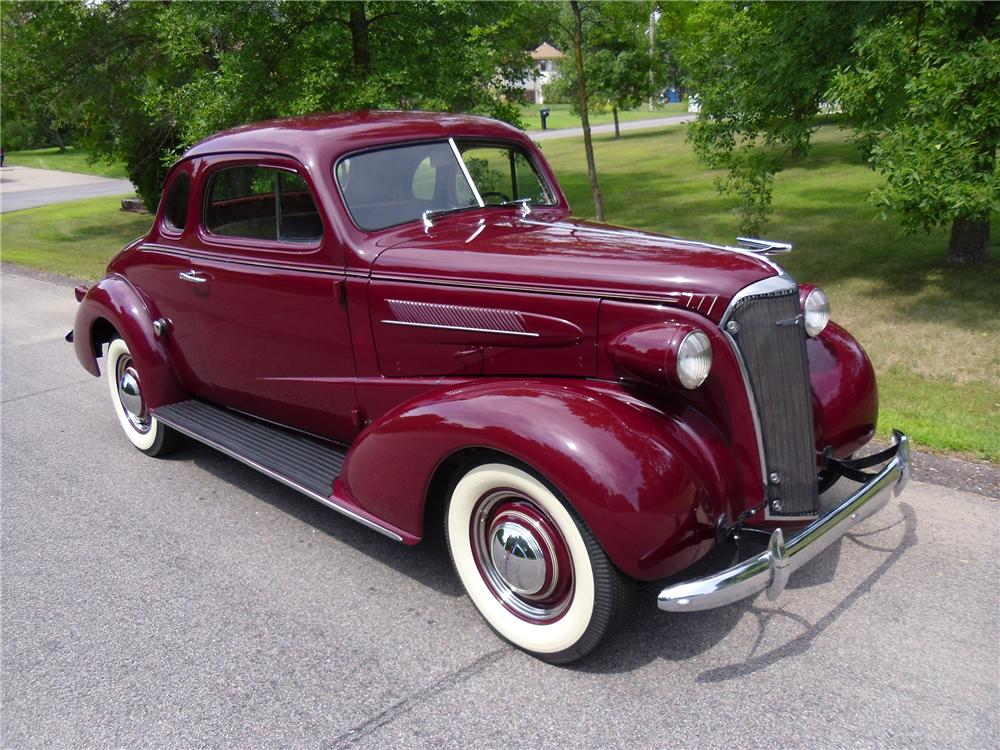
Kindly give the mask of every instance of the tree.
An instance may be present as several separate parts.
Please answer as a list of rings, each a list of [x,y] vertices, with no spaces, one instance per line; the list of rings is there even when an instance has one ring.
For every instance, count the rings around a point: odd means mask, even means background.
[[[588,97],[583,53],[583,26],[580,6],[578,0],[571,0],[570,4],[574,18],[573,37],[573,46],[578,94],[589,180],[595,207],[595,216],[598,221],[603,221],[603,204],[597,176],[588,111]]]
[[[550,88],[555,96],[564,96],[571,101],[573,111],[580,115],[590,184],[597,220],[603,220],[603,207],[596,168],[590,124],[590,113],[611,109],[614,119],[616,138],[620,136],[618,114],[619,109],[635,107],[654,91],[655,81],[651,73],[654,64],[646,31],[653,5],[648,2],[596,2],[582,3],[572,0],[569,4],[569,15],[555,13],[550,20],[550,27],[561,35],[556,39],[560,44],[568,43],[573,52],[560,67],[560,74]]]
[[[618,110],[635,108],[653,94],[655,83],[662,78],[659,67],[654,65],[655,58],[651,56],[647,31],[653,4],[646,2],[603,2],[586,4],[581,11],[583,55],[583,68],[586,75],[589,113],[612,110],[615,127],[615,138],[620,137]],[[578,75],[575,55],[572,67],[564,66],[561,72],[562,86],[570,92],[574,111],[582,114],[578,93]]]
[[[821,111],[842,109],[844,127],[854,127],[854,136],[872,168],[886,175],[886,185],[872,196],[885,211],[900,211],[907,229],[952,224],[949,260],[979,263],[987,258],[989,215],[1000,208],[996,158],[1000,120],[1000,60],[997,4],[981,3],[774,4],[742,3],[701,5],[692,16],[680,55],[688,71],[688,88],[699,96],[702,114],[688,132],[696,151],[710,166],[729,170],[717,183],[720,191],[736,195],[741,231],[755,235],[762,229],[770,207],[773,176],[782,162],[806,154]]]
[[[153,3],[110,0],[98,2],[3,4],[4,101],[50,101],[58,120],[80,129],[84,146],[94,155],[122,159],[147,206],[155,206],[168,165],[190,144],[220,129],[267,118],[315,112],[369,108],[417,108],[482,113],[518,123],[514,86],[531,64],[525,51],[542,32],[543,9],[524,1],[486,3],[433,0],[409,3],[378,2],[308,3],[268,0],[240,3]]]
[[[900,8],[882,22],[860,28],[853,50],[852,60],[839,69],[830,92],[855,126],[855,138],[867,154],[870,166],[887,177],[886,185],[873,193],[878,206],[901,213],[905,226],[926,229],[951,223],[948,260],[961,264],[981,264],[989,258],[990,214],[1000,209],[1000,176],[997,171],[997,149],[1000,142],[1000,6],[994,3],[967,4],[934,3]]]

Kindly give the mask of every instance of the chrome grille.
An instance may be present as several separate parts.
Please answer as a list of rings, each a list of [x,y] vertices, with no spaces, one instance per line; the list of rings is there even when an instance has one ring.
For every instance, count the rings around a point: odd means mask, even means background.
[[[812,402],[804,331],[797,287],[741,298],[726,316],[726,329],[733,338],[744,364],[756,404],[763,445],[769,514],[773,516],[812,516],[818,511],[818,496]]]

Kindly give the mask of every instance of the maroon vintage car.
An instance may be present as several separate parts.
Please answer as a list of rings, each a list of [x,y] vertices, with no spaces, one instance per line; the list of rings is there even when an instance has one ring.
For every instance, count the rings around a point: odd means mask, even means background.
[[[725,247],[571,219],[569,204],[539,150],[523,132],[490,119],[429,113],[369,112],[301,117],[235,128],[192,147],[171,169],[151,231],[116,255],[100,283],[76,291],[81,302],[70,338],[81,365],[97,377],[102,356],[113,409],[131,443],[151,456],[165,453],[182,434],[208,444],[392,539],[413,545],[442,523],[458,575],[479,612],[502,638],[548,662],[568,662],[591,651],[625,612],[635,582],[675,578],[659,594],[660,609],[686,611],[721,606],[765,590],[772,598],[782,591],[788,575],[901,490],[909,476],[907,438],[897,432],[892,449],[863,459],[851,459],[876,430],[877,396],[872,367],[856,340],[829,320],[828,300],[818,288],[798,284],[768,257],[788,246],[752,240]],[[679,575],[715,548],[754,531],[767,535],[757,554],[694,581]],[[840,475],[862,483],[846,500],[821,515],[819,494]]]

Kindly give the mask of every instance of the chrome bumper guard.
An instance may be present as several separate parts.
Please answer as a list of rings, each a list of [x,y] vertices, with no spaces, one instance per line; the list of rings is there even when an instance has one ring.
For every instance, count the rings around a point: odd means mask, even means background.
[[[766,590],[769,600],[774,600],[784,590],[789,576],[845,534],[856,525],[882,508],[888,502],[890,489],[897,497],[909,481],[911,461],[908,438],[898,430],[893,433],[895,452],[877,474],[828,514],[819,518],[786,542],[780,527],[771,534],[767,550],[730,568],[710,576],[669,586],[658,594],[659,609],[675,612],[704,610],[724,606]]]

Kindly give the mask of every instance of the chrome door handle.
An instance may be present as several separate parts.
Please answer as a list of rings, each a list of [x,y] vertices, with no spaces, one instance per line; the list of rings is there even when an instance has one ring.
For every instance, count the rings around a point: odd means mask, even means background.
[[[186,281],[196,283],[205,283],[208,279],[202,276],[196,271],[179,272],[179,278]]]

